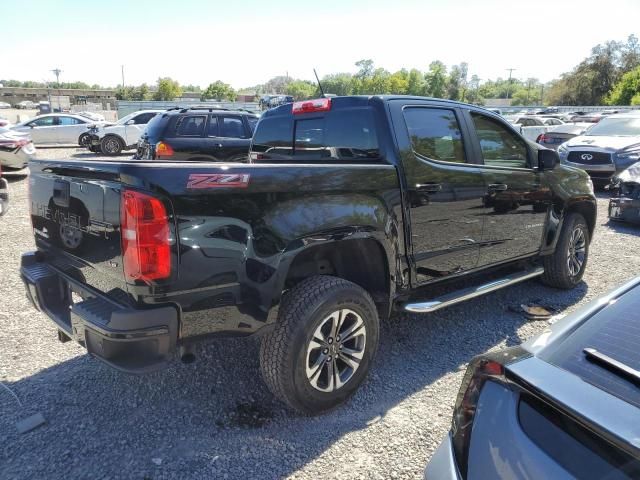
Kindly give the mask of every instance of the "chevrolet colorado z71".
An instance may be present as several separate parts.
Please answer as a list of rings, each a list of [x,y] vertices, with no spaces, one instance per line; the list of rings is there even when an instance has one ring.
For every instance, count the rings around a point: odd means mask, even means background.
[[[31,216],[37,251],[22,256],[21,271],[29,299],[58,325],[60,341],[77,340],[93,355],[122,370],[143,373],[163,366],[177,353],[191,355],[190,345],[209,336],[263,334],[260,357],[263,377],[274,394],[296,410],[307,413],[321,412],[344,402],[362,383],[375,355],[379,337],[379,322],[394,312],[429,312],[537,276],[555,288],[572,288],[582,280],[596,218],[596,201],[586,172],[558,164],[557,153],[526,141],[500,117],[479,107],[443,100],[397,96],[357,96],[325,98],[280,106],[264,113],[254,133],[248,164],[156,161],[31,161]]]

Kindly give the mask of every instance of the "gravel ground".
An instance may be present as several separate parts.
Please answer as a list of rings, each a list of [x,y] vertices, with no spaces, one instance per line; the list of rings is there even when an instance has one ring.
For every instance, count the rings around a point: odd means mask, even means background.
[[[169,478],[278,478],[313,479],[318,478],[373,479],[420,478],[427,461],[449,428],[452,409],[466,363],[476,354],[522,342],[548,326],[546,321],[531,322],[512,310],[522,303],[537,302],[561,309],[562,315],[640,273],[640,229],[606,223],[606,196],[599,198],[599,218],[584,283],[570,292],[552,290],[534,280],[430,315],[391,319],[382,326],[380,350],[371,377],[347,405],[319,418],[294,416],[274,400],[259,377],[258,342],[254,339],[215,340],[200,346],[196,364],[174,364],[165,371],[142,377],[124,375],[88,357],[83,349],[72,343],[58,343],[52,323],[28,304],[18,275],[19,255],[33,247],[27,208],[27,182],[24,177],[11,178],[11,204],[9,213],[0,220],[0,380],[18,395],[24,406],[20,407],[6,391],[0,389],[0,478],[96,478],[164,479]],[[18,434],[15,422],[40,411],[48,423],[26,434]],[[87,155],[77,149],[47,149],[38,154],[44,158]]]

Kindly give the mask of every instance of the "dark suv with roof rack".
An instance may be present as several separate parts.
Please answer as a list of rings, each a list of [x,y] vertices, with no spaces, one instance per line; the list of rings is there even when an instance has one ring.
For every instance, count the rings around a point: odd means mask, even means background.
[[[195,107],[193,108],[175,108],[153,118],[149,123],[139,142],[135,158],[146,160],[180,160],[242,162],[246,161],[252,136],[259,117],[253,113],[243,110],[229,110],[221,108],[211,108]]]

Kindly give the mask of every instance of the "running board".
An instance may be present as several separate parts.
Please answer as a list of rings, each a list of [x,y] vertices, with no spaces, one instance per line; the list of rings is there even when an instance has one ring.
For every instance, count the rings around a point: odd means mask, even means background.
[[[480,296],[505,287],[542,275],[545,270],[541,267],[511,275],[476,287],[456,291],[428,301],[403,304],[403,310],[413,313],[428,313]]]

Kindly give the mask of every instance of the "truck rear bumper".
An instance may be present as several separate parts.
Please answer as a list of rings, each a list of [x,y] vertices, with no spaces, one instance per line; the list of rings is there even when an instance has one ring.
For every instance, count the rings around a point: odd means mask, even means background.
[[[21,276],[26,288],[27,297],[37,309],[47,314],[60,330],[68,337],[75,340],[86,348],[89,353],[117,369],[130,373],[144,373],[163,368],[175,355],[178,330],[178,311],[171,306],[148,309],[137,309],[121,305],[104,294],[70,277],[45,262],[39,261],[37,252],[23,254],[21,261]]]

